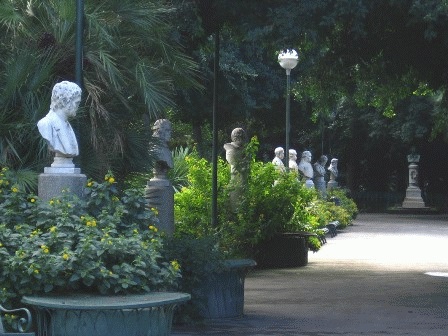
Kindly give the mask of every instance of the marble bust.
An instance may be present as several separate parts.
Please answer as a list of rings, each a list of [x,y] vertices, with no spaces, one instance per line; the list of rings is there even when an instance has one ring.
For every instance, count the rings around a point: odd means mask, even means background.
[[[235,128],[231,133],[231,142],[224,144],[224,148],[226,152],[226,161],[230,164],[231,170],[231,179],[239,178],[243,178],[247,174],[245,164],[245,146],[246,138],[245,131],[241,128]]]
[[[338,169],[337,165],[338,163],[338,159],[334,158],[330,161],[330,164],[328,168],[328,170],[330,173],[330,181],[336,181],[336,180],[338,176]]]
[[[315,162],[313,166],[314,170],[314,183],[316,188],[320,193],[323,196],[327,195],[326,194],[326,186],[325,177],[326,171],[325,166],[328,160],[327,156],[323,155],[319,158],[319,160]]]
[[[164,177],[169,169],[173,168],[173,161],[171,152],[168,147],[168,143],[171,138],[171,124],[169,120],[165,119],[157,119],[153,126],[153,137],[159,140],[156,150],[157,156],[156,162],[154,168],[154,173],[156,177]]]
[[[308,188],[314,187],[314,183],[313,183],[312,179],[314,175],[313,166],[312,168],[311,162],[312,156],[310,151],[304,151],[302,154],[300,163],[298,164],[298,168],[299,172],[303,175],[305,179],[305,183]]]
[[[298,165],[296,161],[297,159],[297,154],[296,150],[292,149],[289,149],[289,167],[290,171],[294,171],[294,172],[298,173]]]
[[[280,172],[285,172],[285,168],[284,164],[282,160],[284,159],[284,149],[281,147],[276,147],[274,151],[275,155],[274,160],[273,158],[272,162]]]
[[[73,130],[68,119],[75,116],[81,100],[81,89],[77,84],[67,81],[62,81],[53,87],[51,99],[50,109],[46,116],[40,120],[37,124],[38,129],[41,135],[46,141],[50,150],[55,153],[56,157],[68,158],[72,158],[79,155],[78,144]]]

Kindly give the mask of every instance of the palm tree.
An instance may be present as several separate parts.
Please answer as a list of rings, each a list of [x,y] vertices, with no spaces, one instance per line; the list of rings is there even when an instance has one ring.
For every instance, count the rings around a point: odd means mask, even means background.
[[[174,89],[185,86],[198,88],[196,63],[185,55],[172,34],[171,13],[176,10],[160,0],[87,0],[85,4],[85,25],[83,70],[83,103],[76,119],[72,123],[78,135],[81,155],[78,159],[84,173],[97,178],[110,168],[118,175],[125,175],[129,172],[142,170],[151,164],[151,124],[155,119],[164,115],[164,111],[173,104]],[[31,167],[38,170],[49,163],[49,156],[35,124],[48,112],[51,88],[57,81],[74,79],[75,45],[75,2],[71,0],[44,0],[35,2],[24,0],[0,0],[0,25],[6,33],[0,36],[0,92],[0,164],[7,164],[16,167]]]

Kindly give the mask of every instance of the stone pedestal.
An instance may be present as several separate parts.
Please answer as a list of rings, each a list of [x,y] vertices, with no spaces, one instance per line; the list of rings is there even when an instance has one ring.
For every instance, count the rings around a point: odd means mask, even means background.
[[[305,182],[305,187],[310,189],[313,188],[314,188],[314,183],[311,179],[307,179]]]
[[[172,235],[174,231],[174,191],[171,183],[168,179],[164,178],[155,177],[149,180],[145,189],[145,197],[149,208],[156,208],[158,212],[159,223],[158,228],[162,231],[170,235]]]
[[[61,196],[63,190],[68,190],[71,194],[75,194],[81,199],[84,195],[84,191],[87,181],[86,175],[82,174],[80,168],[75,168],[71,158],[64,158],[56,157],[51,167],[44,167],[44,173],[39,175],[38,180],[38,195],[41,199],[46,200]]]
[[[411,209],[420,208],[425,208],[425,204],[422,198],[421,194],[421,190],[418,186],[418,164],[420,156],[418,155],[408,155],[408,162],[410,163],[408,167],[409,171],[409,182],[408,187],[406,191],[406,196],[402,204],[402,208],[413,208]]]
[[[329,190],[333,189],[338,188],[338,182],[334,180],[330,180],[327,184],[327,190]]]

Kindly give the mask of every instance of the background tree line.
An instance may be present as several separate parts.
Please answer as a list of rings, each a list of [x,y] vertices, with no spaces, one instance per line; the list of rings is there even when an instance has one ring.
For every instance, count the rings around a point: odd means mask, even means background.
[[[448,1],[435,0],[249,0],[93,1],[85,0],[84,103],[74,126],[79,134],[81,153],[79,160],[84,172],[92,176],[102,176],[107,169],[112,169],[121,177],[135,171],[148,171],[151,161],[150,126],[157,117],[168,116],[175,124],[173,145],[196,145],[203,156],[210,157],[211,150],[210,129],[213,93],[214,33],[220,32],[220,74],[218,78],[218,115],[219,145],[228,142],[233,127],[244,127],[249,136],[257,135],[261,143],[260,160],[272,160],[274,147],[284,146],[285,72],[277,63],[276,52],[284,48],[295,48],[300,54],[299,64],[292,72],[293,87],[291,147],[299,151],[311,150],[315,159],[322,154],[340,159],[341,182],[355,192],[404,192],[407,181],[406,155],[413,148],[421,154],[421,184],[427,183],[429,193],[446,196],[448,183],[444,169],[448,162],[447,139],[448,118],[446,92],[447,66],[443,56],[447,54]],[[1,0],[0,15],[1,33],[0,40],[0,157],[1,163],[39,172],[49,161],[47,152],[34,124],[48,111],[51,87],[57,80],[74,80],[75,3],[67,0],[46,0],[38,2]]]

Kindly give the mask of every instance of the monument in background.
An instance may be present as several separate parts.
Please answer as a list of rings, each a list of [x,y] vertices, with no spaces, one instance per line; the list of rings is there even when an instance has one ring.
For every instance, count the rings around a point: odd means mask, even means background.
[[[157,159],[153,168],[154,177],[149,180],[145,189],[145,197],[149,208],[157,208],[159,222],[158,229],[170,235],[172,235],[174,231],[174,190],[171,182],[167,177],[167,173],[173,166],[172,154],[168,147],[168,142],[171,137],[171,124],[169,120],[165,119],[159,119],[154,123],[153,130],[153,137],[159,140],[157,147]]]
[[[40,120],[37,125],[40,133],[47,143],[50,151],[55,155],[54,160],[50,167],[44,167],[44,173],[39,175],[38,182],[38,196],[44,200],[49,200],[54,197],[60,196],[63,190],[68,190],[79,197],[83,197],[85,186],[88,178],[81,172],[80,168],[76,168],[72,158],[79,155],[78,144],[73,130],[68,120],[75,116],[81,100],[81,88],[76,84],[68,81],[64,81],[56,84],[53,88],[51,99],[50,109],[46,116]]]
[[[405,198],[402,204],[402,208],[410,208],[414,209],[425,208],[425,204],[421,195],[421,190],[418,186],[418,164],[420,159],[420,155],[416,154],[409,154],[407,157],[409,165],[408,167],[409,173],[409,181],[407,189]]]

